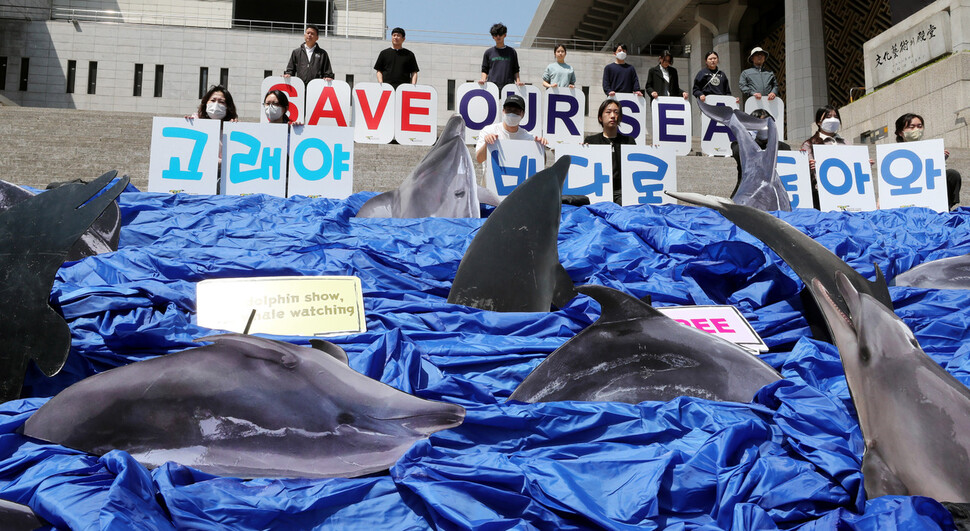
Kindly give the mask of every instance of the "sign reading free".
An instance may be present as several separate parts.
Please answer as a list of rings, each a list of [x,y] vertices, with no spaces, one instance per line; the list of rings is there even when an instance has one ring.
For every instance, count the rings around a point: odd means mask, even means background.
[[[724,339],[753,351],[764,352],[769,350],[767,346],[736,307],[728,305],[701,305],[695,306],[661,307],[655,308],[665,315],[687,326],[722,337]]]

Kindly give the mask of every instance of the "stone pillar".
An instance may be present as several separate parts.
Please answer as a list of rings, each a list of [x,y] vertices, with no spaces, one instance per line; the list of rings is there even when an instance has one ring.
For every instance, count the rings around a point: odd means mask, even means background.
[[[814,113],[816,109],[828,103],[826,70],[825,65],[825,46],[822,19],[821,0],[785,0],[786,80],[786,106],[787,138],[792,146],[796,147],[815,132]]]

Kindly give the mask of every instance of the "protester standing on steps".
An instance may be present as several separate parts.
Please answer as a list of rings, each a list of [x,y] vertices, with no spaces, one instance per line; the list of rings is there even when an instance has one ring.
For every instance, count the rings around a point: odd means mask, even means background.
[[[563,87],[570,88],[574,88],[576,81],[576,76],[572,67],[565,63],[566,49],[564,45],[559,44],[555,46],[554,51],[556,62],[549,64],[544,73],[542,79],[542,83],[545,88]]]
[[[490,33],[495,43],[493,47],[487,49],[483,55],[482,72],[479,84],[491,82],[497,85],[500,91],[506,84],[524,85],[520,80],[517,55],[514,49],[505,45],[505,39],[507,35],[507,27],[501,23],[496,23],[490,28]]]
[[[601,104],[598,110],[597,118],[602,127],[603,132],[585,137],[584,143],[596,145],[610,145],[612,150],[613,169],[612,173],[613,189],[613,201],[618,204],[622,204],[621,161],[622,163],[621,145],[634,145],[636,141],[631,137],[620,134],[618,129],[622,118],[622,107],[615,99],[606,99]]]
[[[898,118],[895,123],[895,136],[896,142],[909,142],[922,140],[925,123],[921,115],[910,113],[906,113]],[[947,190],[948,206],[950,210],[954,209],[960,202],[960,193],[962,186],[962,178],[960,173],[954,169],[947,168],[945,173]],[[945,159],[949,159],[949,151],[944,150]]]
[[[773,72],[764,68],[764,64],[768,57],[768,53],[758,46],[751,50],[748,60],[753,66],[743,71],[739,80],[739,88],[745,98],[753,97],[758,100],[765,97],[770,101],[776,99],[778,90],[776,78]]]
[[[673,60],[672,54],[668,50],[664,50],[659,57],[658,65],[655,66],[648,70],[645,92],[650,95],[651,99],[655,99],[660,96],[682,96],[685,100],[689,97],[688,93],[680,88],[677,70],[672,66]]]
[[[705,55],[706,68],[702,68],[695,78],[693,85],[693,95],[699,100],[703,102],[708,95],[731,95],[728,77],[724,72],[719,70],[718,66],[719,62],[719,57],[716,52],[710,51]]]
[[[331,82],[335,76],[327,52],[317,45],[319,34],[318,28],[311,24],[306,27],[304,34],[304,44],[292,51],[290,58],[284,73],[284,79],[294,75],[302,79],[307,86],[313,79],[321,78]]]
[[[380,52],[374,66],[378,83],[387,83],[396,89],[399,85],[407,83],[416,84],[419,70],[414,54],[403,46],[405,39],[405,29],[396,26],[391,32],[391,47],[387,48]]]
[[[638,96],[643,96],[635,68],[626,62],[628,50],[626,44],[618,44],[614,49],[614,62],[609,64],[604,68],[602,85],[604,93],[610,97],[614,97],[616,93],[634,93]]]

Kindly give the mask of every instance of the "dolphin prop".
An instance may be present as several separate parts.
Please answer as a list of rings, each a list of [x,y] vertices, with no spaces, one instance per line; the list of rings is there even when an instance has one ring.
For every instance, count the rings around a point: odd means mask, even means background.
[[[213,474],[246,477],[352,477],[383,471],[395,463],[414,442],[440,430],[461,425],[465,409],[457,405],[420,399],[356,372],[333,355],[318,350],[254,336],[229,334],[199,339],[213,344],[112,369],[82,380],[55,396],[26,421],[22,434],[99,455],[114,449],[125,450],[145,466],[154,467],[171,460]]]
[[[0,499],[0,529],[7,531],[30,531],[43,528],[49,529],[50,525],[35,514],[32,509],[28,506],[6,500]]]
[[[774,120],[760,119],[723,105],[714,106],[698,101],[699,109],[711,119],[728,126],[739,144],[742,176],[738,189],[733,198],[735,203],[763,210],[774,210],[791,211],[790,200],[776,170],[777,148],[777,129]],[[763,133],[767,139],[766,149],[761,149],[747,131],[758,131],[759,136]]]
[[[754,354],[722,338],[680,324],[638,299],[608,287],[588,285],[575,289],[592,297],[601,304],[601,317],[552,353],[530,373],[508,399],[526,402],[539,402],[568,400],[625,402],[635,404],[646,400],[667,401],[679,396],[690,396],[721,401],[749,402],[761,387],[782,378],[777,372]]]
[[[730,200],[713,196],[690,193],[666,192],[671,196],[685,202],[712,208],[744,230],[759,239],[781,257],[801,279],[811,295],[811,299],[803,297],[806,319],[812,327],[814,336],[818,339],[831,342],[830,336],[826,337],[824,328],[818,323],[823,317],[819,310],[822,294],[815,286],[813,280],[819,280],[827,292],[835,295],[834,300],[844,314],[851,315],[848,308],[836,289],[835,274],[839,272],[846,276],[857,290],[873,297],[892,312],[893,306],[886,282],[879,267],[875,267],[876,281],[869,281],[836,255],[808,236],[784,221],[764,211],[747,206],[734,204]]]
[[[970,503],[970,390],[925,354],[909,328],[891,310],[868,294],[859,292],[846,276],[837,271],[835,280],[839,294],[850,310],[849,314],[842,312],[829,291],[819,280],[814,280],[815,289],[822,293],[821,309],[830,324],[845,372],[850,393],[857,412],[866,447],[862,467],[866,492],[869,499],[885,495],[923,495],[942,501]]]
[[[464,141],[464,121],[458,114],[450,118],[435,145],[402,183],[398,189],[378,195],[365,202],[356,217],[387,218],[418,218],[423,217],[480,218],[480,202],[497,206],[500,201],[497,195],[484,188],[477,186],[474,166],[469,150]]]
[[[69,250],[64,261],[76,261],[86,257],[108,252],[116,251],[119,243],[121,222],[119,206],[115,203],[111,203],[92,225],[89,229],[85,231]],[[16,204],[35,196],[36,194],[22,187],[0,180],[0,211],[3,211]]]
[[[962,255],[930,261],[920,264],[896,276],[893,280],[892,285],[933,289],[970,289],[970,255]]]
[[[560,308],[576,295],[572,281],[559,261],[557,241],[561,211],[561,192],[570,163],[569,156],[563,156],[551,167],[537,173],[515,188],[492,213],[472,240],[461,261],[448,297],[448,302],[492,311],[511,312],[517,311],[547,312],[553,304]]]
[[[56,272],[77,240],[112,203],[130,181],[127,176],[96,197],[117,174],[112,170],[88,184],[67,184],[16,203],[0,214],[0,300],[5,301],[0,316],[0,336],[3,340],[0,350],[0,402],[19,398],[28,361],[32,359],[47,376],[52,376],[62,369],[70,350],[71,333],[67,323],[48,303]]]

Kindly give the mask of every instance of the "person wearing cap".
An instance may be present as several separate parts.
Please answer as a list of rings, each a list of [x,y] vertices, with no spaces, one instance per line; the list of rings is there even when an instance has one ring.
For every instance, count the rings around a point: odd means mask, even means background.
[[[747,69],[742,72],[739,81],[739,86],[745,98],[753,97],[759,100],[766,96],[769,101],[777,97],[778,88],[776,79],[773,72],[764,68],[764,64],[769,54],[760,47],[754,47],[749,55],[748,60],[753,66]]]
[[[502,121],[485,127],[481,132],[476,147],[476,160],[480,163],[486,162],[487,146],[494,144],[498,140],[532,140],[541,146],[548,146],[548,140],[539,136],[534,136],[518,126],[525,112],[525,102],[523,98],[515,93],[507,97],[503,105]]]
[[[414,54],[403,46],[405,39],[405,30],[396,26],[391,32],[391,47],[381,51],[374,66],[378,83],[387,83],[396,88],[400,85],[407,83],[416,84],[419,69]]]

